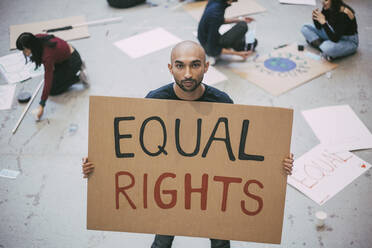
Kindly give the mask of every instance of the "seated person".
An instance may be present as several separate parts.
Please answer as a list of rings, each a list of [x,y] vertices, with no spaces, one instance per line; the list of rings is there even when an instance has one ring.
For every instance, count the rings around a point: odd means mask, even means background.
[[[227,7],[231,6],[232,3],[238,0],[209,0],[198,26],[198,39],[200,43],[205,50],[207,55],[215,58],[222,54],[228,54],[241,56],[244,59],[251,55],[257,45],[257,40],[255,40],[254,44],[246,44],[245,36],[248,30],[248,25],[246,25],[254,20],[248,17],[242,18],[225,19],[224,15]],[[228,24],[230,23],[237,23],[228,31],[222,35],[219,32],[219,28],[224,24]]]
[[[342,0],[323,0],[323,10],[315,9],[312,13],[313,24],[307,24],[303,26],[301,31],[308,43],[321,51],[327,60],[331,60],[336,58],[346,56],[355,53],[359,43],[358,38],[357,23],[354,10],[349,6],[345,4]]]

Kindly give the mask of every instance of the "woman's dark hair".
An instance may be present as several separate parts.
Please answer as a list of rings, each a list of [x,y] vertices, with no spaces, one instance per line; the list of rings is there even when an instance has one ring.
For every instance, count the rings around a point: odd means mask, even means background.
[[[43,50],[44,46],[47,46],[52,48],[56,47],[56,42],[53,42],[49,40],[55,37],[53,36],[55,35],[48,35],[40,37],[37,37],[33,35],[34,34],[28,32],[24,32],[17,38],[16,45],[17,49],[23,51],[24,48],[30,49],[32,54],[31,58],[31,61],[35,62],[37,68],[41,65],[42,61]],[[27,63],[27,59],[26,57],[26,61]]]
[[[355,11],[348,5],[343,2],[343,0],[331,0],[331,6],[330,11],[336,14],[337,13],[339,12],[341,7],[344,6],[344,7],[349,9],[353,12],[351,13],[355,13]]]
[[[343,0],[331,0],[331,8],[330,6],[331,11],[335,12],[339,12],[340,8],[340,7],[344,5]]]

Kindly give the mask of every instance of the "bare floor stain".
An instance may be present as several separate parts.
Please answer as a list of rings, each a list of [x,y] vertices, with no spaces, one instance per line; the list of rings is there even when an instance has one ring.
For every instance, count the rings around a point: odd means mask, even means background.
[[[316,227],[316,230],[319,232],[329,231],[329,232],[333,231],[333,228],[329,226],[325,225],[324,226],[318,227]]]
[[[366,175],[364,176],[368,178],[371,179],[371,175],[370,171],[368,171],[363,175]]]
[[[312,211],[313,213],[312,208],[313,207],[309,206],[307,207],[308,211],[308,215],[311,216],[312,216]]]
[[[33,194],[29,194],[25,196],[28,198],[33,198],[33,206],[38,206],[40,202],[40,200],[41,194],[45,187],[45,183],[43,183],[42,184],[38,192],[39,193]],[[42,181],[44,182],[46,178],[46,176],[45,174],[42,178]]]
[[[294,217],[291,213],[288,217],[289,222],[290,220],[291,225],[295,224],[294,223]]]

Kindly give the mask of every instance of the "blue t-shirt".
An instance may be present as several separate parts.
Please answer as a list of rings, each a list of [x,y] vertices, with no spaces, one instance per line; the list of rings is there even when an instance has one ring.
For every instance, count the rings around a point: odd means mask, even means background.
[[[207,5],[202,16],[198,26],[198,39],[200,43],[204,49],[207,55],[214,57],[220,55],[223,47],[219,43],[221,35],[220,36],[219,30],[220,26],[224,23],[225,19],[224,18],[225,10],[229,5],[222,0],[209,0]]]
[[[198,101],[213,102],[226,103],[233,103],[233,101],[226,93],[219,90],[211,86],[205,85],[204,83],[205,89],[203,95],[198,99],[194,101]],[[147,94],[146,98],[164,99],[175,100],[183,100],[179,98],[178,98],[174,91],[173,86],[174,82],[169,84],[165,85],[155,90],[151,91]]]

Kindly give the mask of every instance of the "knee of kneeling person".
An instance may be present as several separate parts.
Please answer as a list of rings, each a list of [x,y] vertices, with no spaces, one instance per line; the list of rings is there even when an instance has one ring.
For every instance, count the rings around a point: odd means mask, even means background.
[[[244,21],[240,21],[237,23],[237,27],[238,26],[245,30],[246,31],[248,31],[248,24]]]
[[[326,55],[333,57],[335,57],[336,52],[337,53],[335,45],[335,43],[331,41],[327,40],[328,41],[324,41],[319,47],[320,50]]]
[[[310,30],[311,32],[313,28],[312,25],[308,24],[304,24],[301,28],[301,33],[304,35],[308,33]]]

